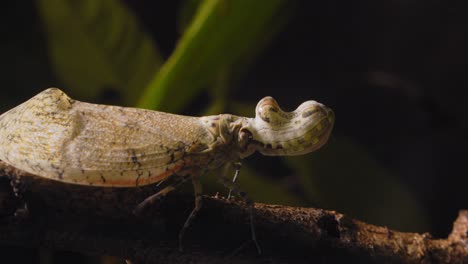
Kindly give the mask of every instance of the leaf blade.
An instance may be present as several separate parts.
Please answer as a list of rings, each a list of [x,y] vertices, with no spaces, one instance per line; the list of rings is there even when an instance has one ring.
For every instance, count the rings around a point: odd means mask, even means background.
[[[120,1],[112,0],[95,1],[91,0],[76,1],[44,0],[37,0],[38,10],[47,35],[50,61],[58,79],[78,96],[85,99],[93,98],[101,91],[107,87],[117,88],[122,94],[126,104],[134,104],[141,91],[153,76],[162,63],[162,59],[152,40],[141,28],[135,16]]]
[[[265,28],[286,2],[282,0],[260,1],[238,0],[239,1],[206,0],[201,3],[192,22],[187,28],[173,53],[146,89],[137,106],[144,108],[156,108],[163,111],[177,112],[195,95],[199,93],[203,88],[216,78],[216,72],[231,64],[250,48],[261,37]]]

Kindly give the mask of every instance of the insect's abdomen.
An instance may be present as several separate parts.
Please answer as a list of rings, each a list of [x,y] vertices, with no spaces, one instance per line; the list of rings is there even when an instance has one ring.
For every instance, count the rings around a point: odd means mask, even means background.
[[[203,155],[198,155],[195,161],[192,157],[195,152],[200,153],[207,149],[212,138],[197,118],[181,116],[140,109],[90,104],[72,100],[60,90],[52,88],[42,92],[26,102],[0,116],[0,159],[21,170],[40,176],[65,182],[88,185],[124,187],[150,184],[161,180],[176,172],[185,173],[192,165],[203,166]]]

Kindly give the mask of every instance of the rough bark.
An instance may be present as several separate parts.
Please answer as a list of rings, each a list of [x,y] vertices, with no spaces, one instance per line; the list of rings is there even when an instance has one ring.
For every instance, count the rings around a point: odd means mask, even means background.
[[[428,234],[406,233],[364,223],[336,212],[319,209],[262,204],[255,204],[254,216],[257,236],[264,253],[258,255],[250,237],[248,210],[241,202],[214,197],[204,197],[204,203],[201,211],[187,232],[183,242],[185,247],[183,253],[178,250],[178,232],[193,206],[193,197],[175,192],[158,202],[142,215],[136,217],[132,212],[136,205],[156,190],[154,186],[135,188],[103,188],[65,184],[19,173],[13,169],[4,169],[0,182],[0,243],[28,247],[43,247],[80,252],[88,254],[120,256],[135,263],[283,263],[343,262],[378,263],[384,262],[397,263],[468,263],[468,211],[462,210],[454,224],[453,230],[447,239],[434,239]],[[20,198],[14,196],[9,180],[10,176],[17,179],[21,175]],[[27,201],[28,215],[12,216],[23,202]]]

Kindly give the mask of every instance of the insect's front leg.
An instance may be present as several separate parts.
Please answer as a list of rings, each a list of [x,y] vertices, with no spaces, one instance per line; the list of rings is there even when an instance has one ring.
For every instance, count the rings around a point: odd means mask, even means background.
[[[240,172],[241,166],[242,168],[242,163],[240,161],[232,163],[233,168],[234,167],[235,171],[234,178],[233,176],[232,183],[235,183]],[[231,197],[232,191],[233,191],[230,187],[229,193],[227,199],[230,199]]]
[[[150,207],[154,204],[160,199],[165,196],[170,192],[176,189],[181,185],[186,182],[189,177],[185,176],[174,175],[171,177],[177,177],[175,181],[158,192],[148,197],[143,201],[137,205],[133,212],[136,216],[141,216],[146,209]],[[159,183],[158,186],[160,185]]]
[[[183,237],[187,229],[191,224],[194,219],[201,208],[202,206],[202,186],[200,180],[201,173],[195,173],[192,177],[192,181],[194,189],[195,201],[195,205],[189,216],[186,220],[182,228],[179,233],[179,250],[183,252]]]
[[[262,252],[257,240],[256,235],[254,224],[253,214],[254,204],[252,200],[248,197],[247,193],[241,191],[238,185],[235,181],[235,177],[233,181],[232,181],[226,177],[224,176],[220,178],[220,182],[231,191],[238,194],[239,196],[244,202],[247,206],[249,211],[250,224],[251,232],[251,238],[255,245],[259,254]],[[237,175],[239,170],[236,170],[236,177]]]
[[[21,203],[16,209],[15,214],[14,212],[15,217],[23,218],[27,218],[30,214],[30,212],[27,200],[24,195],[28,187],[29,183],[28,178],[26,177],[14,176],[10,176],[10,184],[12,188],[14,195],[19,199]]]

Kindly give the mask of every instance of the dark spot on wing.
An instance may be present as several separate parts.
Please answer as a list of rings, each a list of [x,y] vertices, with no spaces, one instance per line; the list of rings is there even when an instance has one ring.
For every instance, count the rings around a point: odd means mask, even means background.
[[[74,103],[74,100],[68,97],[65,99],[67,99],[70,105]]]
[[[64,172],[62,169],[62,171],[58,171],[58,178],[61,180],[63,180],[63,176]]]
[[[106,180],[102,173],[100,173],[100,177],[103,183],[107,182],[106,181]]]
[[[143,175],[143,171],[141,170],[136,170],[137,176],[135,183],[137,187],[138,185],[139,187],[139,180],[142,175]]]
[[[57,166],[53,164],[50,165],[50,166],[57,174],[58,179],[62,180],[63,178],[64,171],[62,168],[62,170]]]
[[[136,154],[135,150],[132,150],[131,159],[133,163],[139,167],[142,165],[140,164],[136,155]]]
[[[138,163],[138,159],[134,150],[132,150],[131,158],[133,163],[137,164]]]

